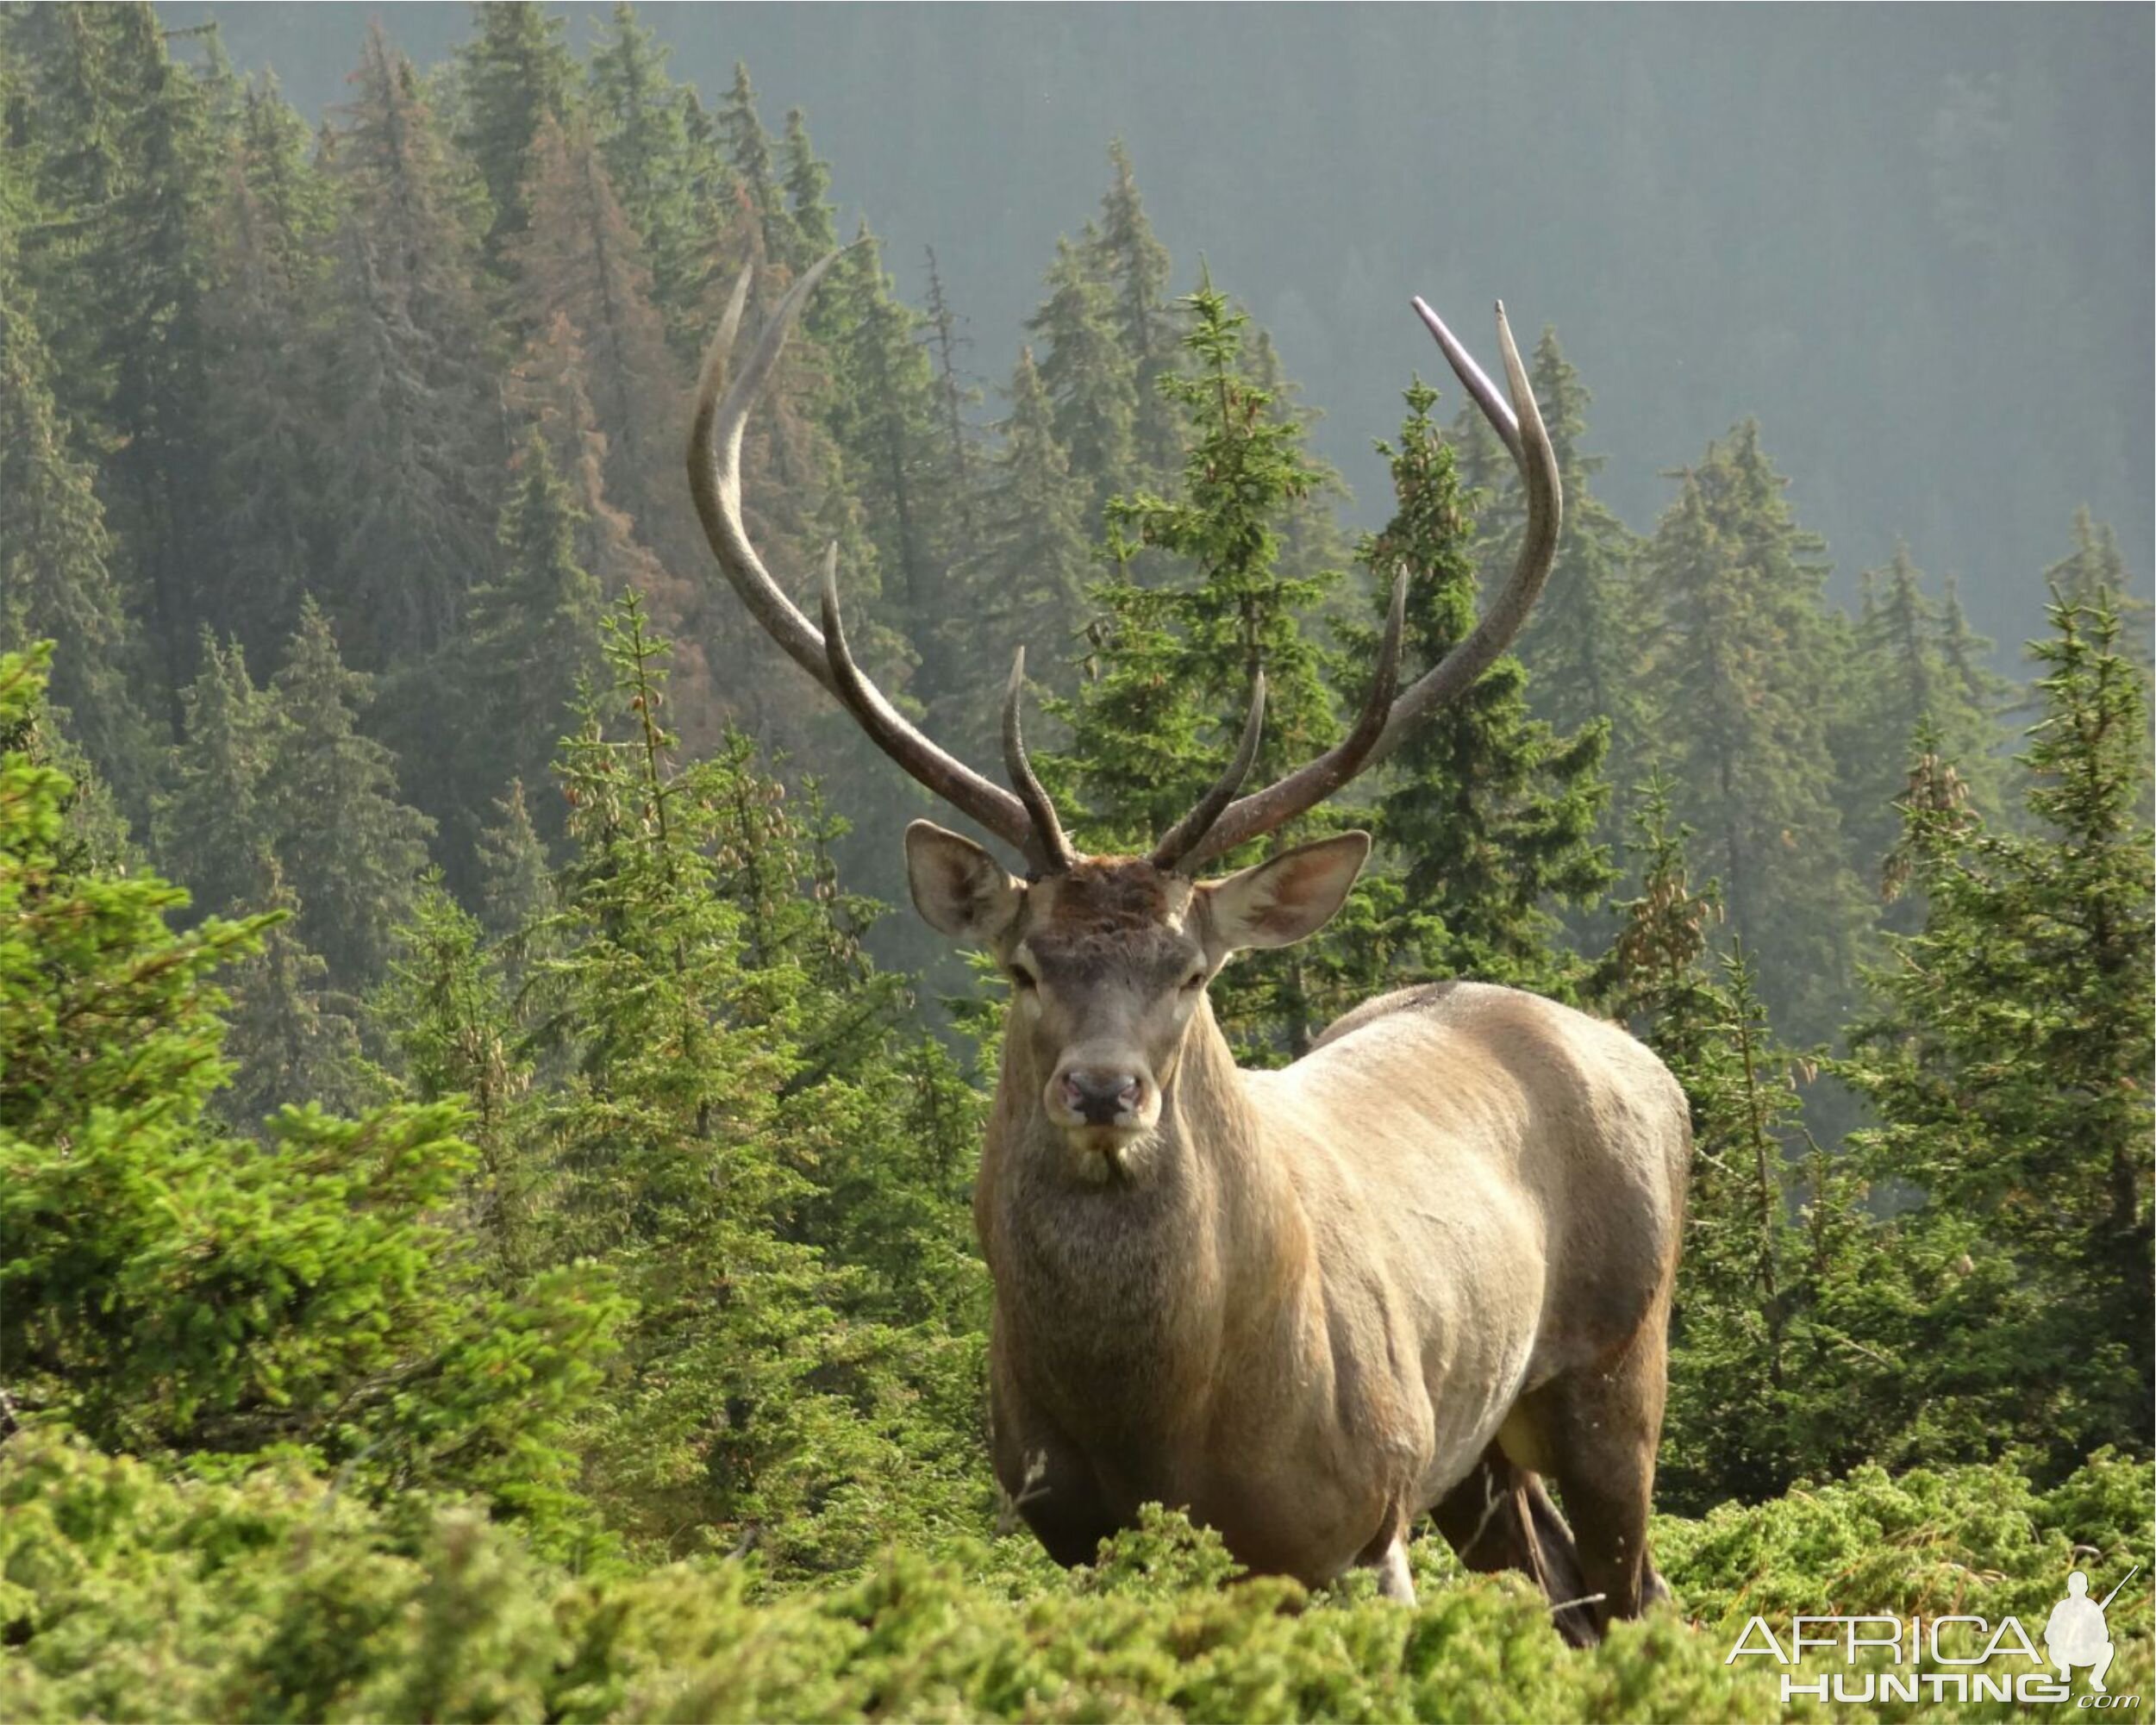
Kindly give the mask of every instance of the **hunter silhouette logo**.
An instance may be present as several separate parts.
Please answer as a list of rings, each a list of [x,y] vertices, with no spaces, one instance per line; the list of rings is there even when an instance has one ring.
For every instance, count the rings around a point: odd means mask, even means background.
[[[2037,1706],[2072,1702],[2081,1709],[2135,1709],[2140,1697],[2111,1694],[2104,1683],[2115,1652],[2104,1614],[2141,1566],[2135,1564],[2101,1601],[2090,1598],[2088,1573],[2077,1568],[2066,1577],[2066,1596],[2051,1611],[2041,1628],[2042,1653],[2028,1627],[2012,1615],[1994,1620],[1958,1612],[1902,1619],[1883,1615],[1795,1616],[1783,1637],[1760,1616],[1749,1618],[1723,1663],[1729,1666],[1746,1657],[1766,1657],[1780,1666],[1781,1697],[1785,1705],[1802,1696],[1838,1704],[1929,1700],[1935,1703],[1994,1701]],[[2086,1670],[2087,1687],[2076,1697],[2072,1673]]]
[[[2089,1666],[2088,1688],[2099,1694],[2108,1693],[2103,1679],[2114,1654],[2104,1614],[2124,1584],[2139,1570],[2137,1564],[2099,1603],[2087,1598],[2089,1582],[2085,1572],[2077,1568],[2067,1578],[2068,1595],[2054,1607],[2047,1622],[2043,1637],[2046,1652],[2062,1681],[2071,1686],[2073,1668]]]

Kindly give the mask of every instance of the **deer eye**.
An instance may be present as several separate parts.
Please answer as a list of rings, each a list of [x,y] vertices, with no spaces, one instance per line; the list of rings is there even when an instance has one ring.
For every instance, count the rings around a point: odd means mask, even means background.
[[[1038,978],[1030,969],[1022,965],[1014,964],[1009,966],[1009,973],[1014,987],[1021,991],[1031,991],[1038,986]]]
[[[1207,973],[1204,968],[1199,967],[1185,978],[1181,985],[1184,991],[1188,991],[1201,988],[1207,980]]]

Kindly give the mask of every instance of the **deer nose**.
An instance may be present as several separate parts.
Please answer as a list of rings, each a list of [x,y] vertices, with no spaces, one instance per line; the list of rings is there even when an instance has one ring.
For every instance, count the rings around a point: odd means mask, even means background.
[[[1071,1068],[1060,1078],[1061,1100],[1067,1109],[1090,1124],[1111,1125],[1126,1113],[1135,1114],[1143,1098],[1143,1082],[1135,1073],[1090,1068]]]

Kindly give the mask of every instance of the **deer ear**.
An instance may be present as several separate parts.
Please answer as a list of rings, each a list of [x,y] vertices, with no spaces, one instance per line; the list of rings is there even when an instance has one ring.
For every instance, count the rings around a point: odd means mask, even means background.
[[[1302,846],[1221,880],[1200,886],[1213,942],[1222,950],[1279,947],[1297,942],[1322,928],[1340,908],[1368,855],[1372,841],[1367,832],[1353,831]]]
[[[979,844],[921,819],[908,826],[904,836],[910,895],[920,916],[938,932],[968,944],[987,947],[1006,933],[1016,918],[1025,891]]]

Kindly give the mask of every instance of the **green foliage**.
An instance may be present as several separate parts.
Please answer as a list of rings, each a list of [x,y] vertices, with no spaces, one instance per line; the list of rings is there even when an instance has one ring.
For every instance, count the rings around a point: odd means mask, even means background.
[[[1881,1125],[1854,1135],[1854,1153],[1873,1178],[1910,1194],[1889,1234],[1893,1257],[1908,1266],[1911,1284],[1892,1336],[1929,1453],[1989,1453],[2002,1443],[2028,1444],[2059,1467],[2101,1434],[2147,1442],[2151,1386],[2147,1349],[2151,1271],[2149,1177],[2152,937],[2147,684],[2122,648],[2119,613],[2100,587],[2090,600],[2056,599],[2052,637],[2035,645],[2044,709],[2027,749],[2028,833],[1994,832],[1941,782],[1944,763],[1922,763],[1903,806],[1904,864],[1926,906],[1922,928],[1891,941],[1893,962],[1870,978],[1878,1007],[1843,1072],[1875,1108]],[[1972,1345],[1942,1349],[1933,1339],[1969,1334]]]
[[[1323,477],[1303,453],[1303,430],[1241,363],[1247,320],[1207,278],[1187,299],[1189,372],[1165,374],[1160,386],[1184,413],[1190,441],[1178,497],[1118,497],[1108,507],[1118,572],[1095,590],[1103,611],[1097,680],[1085,683],[1070,709],[1071,759],[1060,768],[1094,815],[1080,835],[1098,848],[1143,848],[1179,819],[1218,773],[1239,733],[1255,674],[1266,677],[1266,725],[1252,783],[1278,778],[1335,741],[1340,728],[1323,675],[1333,658],[1304,626],[1340,579],[1334,571],[1294,577],[1280,568],[1282,516]],[[1229,1032],[1256,1047],[1300,1052],[1323,1025],[1297,948],[1248,959],[1213,991]],[[1140,584],[1128,571],[1128,554],[1140,547],[1166,554],[1190,571],[1187,584]],[[1321,810],[1285,828],[1275,844],[1314,836],[1341,823]]]
[[[1703,861],[1722,882],[1731,928],[1756,954],[1778,1025],[1801,1040],[1830,1035],[1853,972],[1866,916],[1837,809],[1822,690],[1834,687],[1839,673],[1837,629],[1822,606],[1822,542],[1797,526],[1784,494],[1788,482],[1767,463],[1756,424],[1747,422],[1681,475],[1679,497],[1665,513],[1645,557],[1639,597],[1659,647],[1654,662],[1659,722],[1676,815],[1697,828]]]
[[[105,1447],[185,1455],[241,1454],[291,1445],[373,1485],[471,1485],[556,1528],[574,1509],[563,1424],[591,1391],[620,1309],[603,1275],[567,1266],[500,1297],[476,1289],[440,1211],[471,1159],[450,1106],[388,1109],[344,1121],[310,1107],[284,1110],[257,1144],[224,1137],[208,1109],[228,1072],[213,971],[255,948],[266,924],[212,920],[182,935],[166,924],[186,896],[153,875],[73,872],[56,851],[68,785],[64,775],[12,749],[0,759],[0,1356],[13,1422],[66,1422]],[[0,725],[10,725],[36,697],[40,656],[0,659]]]
[[[1767,1614],[1782,1634],[1797,1612],[1964,1612],[2040,1625],[2073,1565],[2109,1576],[2148,1556],[2145,1482],[2133,1465],[2101,1457],[2049,1493],[1998,1467],[1887,1478],[1875,1470],[1771,1506],[1656,1523],[1657,1553],[1697,1628],[1670,1612],[1619,1628],[1591,1654],[1564,1649],[1524,1580],[1466,1577],[1417,1542],[1422,1604],[1412,1611],[1372,1597],[1366,1584],[1315,1597],[1278,1579],[1219,1585],[1233,1567],[1215,1540],[1158,1511],[1104,1550],[1099,1566],[1058,1577],[1005,1543],[935,1559],[890,1552],[855,1580],[817,1592],[761,1597],[748,1565],[709,1562],[579,1579],[533,1556],[467,1505],[408,1500],[378,1512],[289,1466],[228,1483],[164,1483],[144,1467],[41,1435],[0,1452],[0,1704],[23,1721],[167,1716],[754,1720],[1135,1718],[1164,1721],[1384,1720],[1758,1722],[1828,1716],[1807,1703],[1785,1714],[1766,1661],[1723,1662],[1749,1615]],[[2147,1690],[2150,1591],[2145,1573],[2111,1607],[2115,1692]],[[1948,1705],[1836,1709],[1838,1718],[1934,1721],[1984,1716]]]
[[[2145,670],[2110,530],[2078,517],[2025,755],[2004,761],[1989,645],[1900,551],[1846,620],[1750,427],[1709,450],[1647,547],[1591,496],[1582,381],[1547,332],[1532,365],[1569,500],[1554,576],[1516,664],[1509,660],[1297,840],[1362,819],[1381,840],[1370,880],[1322,941],[1229,972],[1221,999],[1258,1059],[1292,1053],[1335,1010],[1397,978],[1468,972],[1578,997],[1631,1018],[1686,1085],[1697,1143],[1660,1501],[1772,1500],[1657,1528],[1662,1560],[1702,1635],[1666,1616],[1570,1656],[1524,1582],[1465,1578],[1434,1540],[1416,1541],[1422,1609],[1241,1581],[1215,1539],[1157,1512],[1073,1577],[996,1526],[981,1394],[989,1293],[966,1203],[996,1035],[991,990],[959,1002],[954,1056],[898,973],[870,961],[874,890],[897,897],[894,817],[922,803],[714,584],[678,471],[688,381],[734,271],[755,264],[750,328],[836,235],[834,181],[797,107],[767,134],[746,70],[709,109],[623,4],[580,69],[540,8],[481,9],[455,64],[426,77],[371,31],[345,106],[318,132],[195,31],[129,6],[0,8],[0,648],[61,638],[49,703],[41,648],[0,667],[0,1707],[11,1717],[1780,1717],[1771,1684],[1721,1659],[1749,1609],[2044,1609],[2078,1541],[2111,1570],[2147,1555],[2146,1467],[2088,1452],[2149,1442],[2149,897]],[[1056,778],[1090,841],[1148,841],[1218,770],[1258,663],[1272,683],[1263,776],[1333,741],[1371,636],[1326,472],[1276,349],[1207,283],[1182,306],[1121,145],[1096,217],[1059,248],[1000,424],[973,426],[956,313],[933,264],[924,318],[864,242],[832,272],[747,432],[744,507],[766,561],[790,591],[836,539],[864,658],[934,734],[984,761],[1013,647],[1075,735]],[[1510,460],[1472,409],[1447,447],[1417,384],[1392,460],[1394,519],[1365,549],[1375,585],[1410,567],[1410,672],[1459,641],[1520,528]],[[1875,918],[1894,936],[1841,1075],[1873,1113],[1840,1141],[1797,1047],[1844,1028]],[[2122,1595],[2120,1686],[2148,1685],[2147,1587]],[[1607,903],[1603,847],[1638,828],[1637,896]]]
[[[1414,976],[1464,976],[1569,997],[1584,972],[1578,958],[1560,947],[1553,903],[1584,903],[1600,897],[1615,876],[1595,834],[1608,792],[1600,775],[1608,726],[1590,720],[1575,736],[1561,737],[1528,712],[1528,677],[1517,659],[1507,655],[1459,698],[1418,728],[1385,764],[1377,809],[1377,834],[1397,867],[1397,897],[1385,917],[1407,934],[1407,967]],[[1389,460],[1397,503],[1393,519],[1360,549],[1378,593],[1388,592],[1396,571],[1409,576],[1403,682],[1438,663],[1473,629],[1478,584],[1470,550],[1473,499],[1461,492],[1453,452],[1429,416],[1437,395],[1418,381],[1405,392],[1408,412],[1396,442],[1379,447]]]

